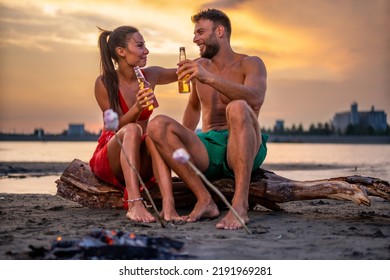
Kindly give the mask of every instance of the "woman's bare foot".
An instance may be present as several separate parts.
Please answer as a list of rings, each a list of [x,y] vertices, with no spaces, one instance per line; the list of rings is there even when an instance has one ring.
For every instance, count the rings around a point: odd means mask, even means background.
[[[187,222],[195,222],[203,218],[215,218],[219,216],[219,211],[217,206],[213,200],[210,200],[206,202],[202,202],[198,201],[195,206],[191,213],[187,216],[182,218]]]
[[[167,198],[163,199],[162,207],[162,211],[160,212],[160,216],[163,220],[168,222],[170,221],[174,222],[178,222],[183,220],[182,218],[177,212],[175,208],[175,204],[173,198],[173,196],[171,199]]]
[[[175,209],[164,209],[164,207],[160,213],[160,217],[163,218],[164,221],[171,221],[175,222],[182,221],[183,219],[176,211]]]
[[[238,229],[243,228],[243,225],[238,221],[236,217],[230,209],[229,211],[226,215],[221,221],[216,224],[216,228],[221,229],[225,229],[234,230]],[[238,215],[244,221],[245,225],[249,220],[247,213],[247,211],[245,208],[239,209],[234,208],[238,214]]]
[[[129,207],[126,216],[126,218],[132,221],[149,223],[151,222],[155,222],[156,218],[146,209],[142,201],[134,201],[136,202],[129,203]]]

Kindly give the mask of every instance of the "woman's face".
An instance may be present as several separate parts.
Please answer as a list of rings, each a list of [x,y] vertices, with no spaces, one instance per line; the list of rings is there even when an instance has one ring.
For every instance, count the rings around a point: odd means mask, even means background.
[[[134,66],[138,66],[143,67],[146,65],[147,61],[147,55],[149,54],[149,50],[146,47],[144,39],[142,35],[138,32],[135,32],[128,41],[127,48],[125,51],[125,59],[128,64]]]

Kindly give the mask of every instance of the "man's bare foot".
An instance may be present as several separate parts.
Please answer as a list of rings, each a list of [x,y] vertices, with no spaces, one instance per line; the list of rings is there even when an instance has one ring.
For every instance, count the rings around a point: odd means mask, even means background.
[[[149,223],[151,222],[155,222],[156,218],[145,208],[143,203],[141,202],[143,201],[137,201],[130,204],[126,215],[126,218],[132,221]]]
[[[195,222],[203,218],[211,218],[209,219],[215,218],[219,216],[219,211],[217,206],[213,200],[210,200],[210,201],[202,203],[203,202],[198,201],[195,206],[191,213],[187,216],[182,218],[187,222]]]
[[[237,219],[233,212],[229,210],[229,211],[225,217],[219,222],[215,226],[219,229],[225,229],[234,230],[238,229],[243,228],[243,225]],[[236,209],[236,211],[241,218],[244,222],[246,224],[249,220],[247,213],[247,210],[240,210]]]

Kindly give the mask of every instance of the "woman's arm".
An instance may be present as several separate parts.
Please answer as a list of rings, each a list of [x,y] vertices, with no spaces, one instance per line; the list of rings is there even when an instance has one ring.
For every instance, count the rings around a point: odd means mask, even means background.
[[[177,77],[178,78],[176,73],[177,69],[175,68],[165,68],[158,66],[151,66],[144,69],[146,77],[151,84],[156,84],[154,85],[161,84],[166,84],[171,83],[177,81]]]
[[[109,101],[108,94],[108,92],[101,78],[101,76],[100,76],[96,79],[94,93],[95,91],[95,97],[99,106],[102,111],[103,112],[111,108]],[[144,104],[139,104],[139,106],[135,105],[130,107],[128,112],[125,115],[121,112],[117,112],[119,116],[119,129],[128,123],[132,123],[137,121],[140,114],[143,109],[142,105],[143,106],[146,107],[146,105]]]

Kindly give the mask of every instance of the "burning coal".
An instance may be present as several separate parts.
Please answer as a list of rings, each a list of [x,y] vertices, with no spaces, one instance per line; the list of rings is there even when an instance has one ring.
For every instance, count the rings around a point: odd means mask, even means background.
[[[158,260],[175,259],[184,259],[190,256],[180,253],[185,243],[162,237],[151,237],[122,231],[108,230],[96,230],[83,237],[79,240],[65,240],[59,236],[51,245],[50,250],[40,247],[36,247],[30,246],[31,251],[30,256],[37,259],[59,259],[64,260],[68,259],[101,260],[114,260],[137,259],[154,259]]]

